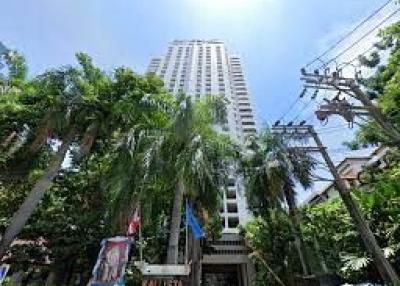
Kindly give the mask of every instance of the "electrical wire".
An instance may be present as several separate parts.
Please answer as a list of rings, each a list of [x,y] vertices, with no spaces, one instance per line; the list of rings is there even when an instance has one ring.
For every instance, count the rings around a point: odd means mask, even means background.
[[[350,36],[357,30],[367,22],[370,20],[382,10],[392,2],[395,0],[389,0],[381,6],[366,18],[362,21],[355,27],[353,29],[343,36],[336,42],[331,46],[324,52],[308,63],[305,67],[308,67],[313,64],[317,61],[322,61],[321,58],[323,57],[338,46],[340,44],[347,38]]]
[[[299,112],[291,121],[294,122],[298,119],[303,112],[308,108],[313,101],[312,99],[309,99],[307,102],[303,103],[303,107],[301,108]]]
[[[339,128],[339,129],[325,131],[317,132],[320,134],[325,134],[323,135],[330,134],[341,132],[343,133],[343,131],[344,133],[343,128]]]
[[[317,132],[325,132],[339,129],[343,130],[344,127],[348,127],[348,125],[336,125],[338,126],[326,127],[321,128],[314,130]]]
[[[296,105],[300,100],[301,99],[299,95],[294,102],[290,105],[286,112],[283,113],[281,117],[278,118],[278,122],[279,121],[283,120],[286,116]]]
[[[306,65],[306,67],[310,66],[310,65],[319,60],[325,55],[331,51],[359,28],[371,19],[377,14],[384,8],[394,0],[389,0],[370,15],[349,32],[322,54]],[[337,59],[341,56],[346,53],[355,46],[362,40],[368,36],[382,25],[400,11],[400,7],[386,17],[365,34],[344,50],[318,68],[325,67]],[[285,118],[288,113],[294,108],[301,98],[300,95],[289,107],[286,112],[283,113],[281,117],[277,120],[280,121]],[[344,63],[343,67],[350,65],[353,62],[361,56],[365,54],[373,49],[374,45],[371,46],[371,47],[348,62]],[[300,111],[294,118],[292,121],[295,121],[310,104],[313,101],[311,100],[306,103]]]
[[[359,59],[359,57],[363,56],[374,49],[375,48],[375,44],[372,45],[366,50],[349,61],[343,63],[338,66],[339,69],[342,68],[346,67],[350,65],[352,65],[353,62]]]
[[[391,13],[387,16],[381,21],[366,33],[364,34],[349,46],[345,49],[337,54],[336,56],[332,58],[328,61],[319,67],[319,69],[323,67],[327,67],[329,64],[333,62],[340,57],[346,53],[359,43],[365,38],[371,34],[377,29],[394,16],[400,11],[400,8],[397,8],[396,10]]]

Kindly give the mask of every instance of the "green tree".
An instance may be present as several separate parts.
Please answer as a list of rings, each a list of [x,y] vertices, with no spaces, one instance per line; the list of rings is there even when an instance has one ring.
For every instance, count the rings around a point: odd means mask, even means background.
[[[37,206],[46,191],[52,184],[55,177],[59,171],[68,151],[76,144],[80,145],[74,157],[73,164],[78,164],[83,157],[89,153],[95,143],[102,148],[112,143],[115,134],[124,132],[136,124],[153,120],[151,115],[158,106],[151,106],[149,98],[163,92],[162,83],[152,76],[140,77],[128,69],[124,68],[117,69],[112,77],[107,75],[94,66],[90,58],[83,54],[77,54],[80,67],[64,67],[48,71],[32,80],[35,90],[29,92],[32,96],[45,98],[43,106],[43,117],[33,126],[34,134],[20,153],[21,155],[12,160],[9,165],[20,166],[23,158],[28,162],[31,155],[42,152],[50,138],[55,138],[63,143],[49,159],[37,181],[26,199],[14,216],[2,239],[0,247],[0,256],[3,256],[10,244],[23,227]]]
[[[400,103],[399,99],[400,85],[399,87],[400,72],[398,68],[400,61],[400,48],[399,44],[400,34],[400,22],[396,22],[387,28],[383,29],[379,35],[381,38],[380,42],[376,43],[376,50],[368,56],[361,56],[359,60],[361,65],[365,67],[372,68],[373,75],[367,78],[360,78],[359,82],[365,89],[371,100],[374,100],[377,106],[382,112],[385,117],[394,125],[397,130],[400,130],[400,118],[399,109]],[[361,144],[382,143],[392,145],[398,145],[398,142],[393,142],[385,134],[381,126],[371,119],[365,124],[363,124],[358,133],[355,142]],[[381,61],[381,57],[385,58],[384,62]]]
[[[304,243],[301,235],[300,222],[295,200],[295,184],[299,183],[306,189],[311,186],[311,173],[314,168],[315,164],[314,160],[309,156],[303,152],[288,147],[282,138],[272,135],[268,130],[264,130],[249,146],[250,157],[246,159],[247,171],[246,175],[247,181],[247,189],[249,201],[252,208],[262,208],[277,207],[282,202],[286,202],[292,224],[292,230],[296,247],[305,276],[310,273],[310,263]]]

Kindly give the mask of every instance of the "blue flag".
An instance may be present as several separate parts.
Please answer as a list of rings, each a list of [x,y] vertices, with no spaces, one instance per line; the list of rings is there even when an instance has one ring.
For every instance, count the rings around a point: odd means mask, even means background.
[[[204,232],[203,232],[202,228],[198,222],[197,218],[195,217],[191,208],[188,203],[187,201],[186,203],[186,208],[185,212],[186,216],[186,222],[188,226],[190,226],[194,236],[197,239],[199,239],[205,236]]]

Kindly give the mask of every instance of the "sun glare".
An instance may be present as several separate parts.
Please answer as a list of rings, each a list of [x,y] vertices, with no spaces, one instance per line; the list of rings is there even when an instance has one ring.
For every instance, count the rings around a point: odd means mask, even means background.
[[[197,7],[200,7],[209,13],[214,14],[218,14],[235,13],[235,15],[239,13],[252,11],[256,10],[265,2],[269,2],[274,0],[193,0],[193,3],[196,3]]]
[[[213,3],[220,6],[225,6],[242,7],[247,5],[251,5],[255,3],[255,2],[259,2],[261,0],[214,0]]]

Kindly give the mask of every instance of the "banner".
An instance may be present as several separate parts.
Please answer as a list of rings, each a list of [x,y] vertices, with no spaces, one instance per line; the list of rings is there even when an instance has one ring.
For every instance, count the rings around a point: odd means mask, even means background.
[[[0,286],[5,279],[8,271],[10,267],[10,265],[8,264],[2,264],[0,267]]]
[[[103,239],[101,243],[101,248],[95,265],[92,274],[93,276],[88,285],[89,286],[121,286],[125,285],[124,278],[125,268],[128,261],[128,257],[131,245],[131,242],[129,238],[125,237],[118,236],[118,237]]]

